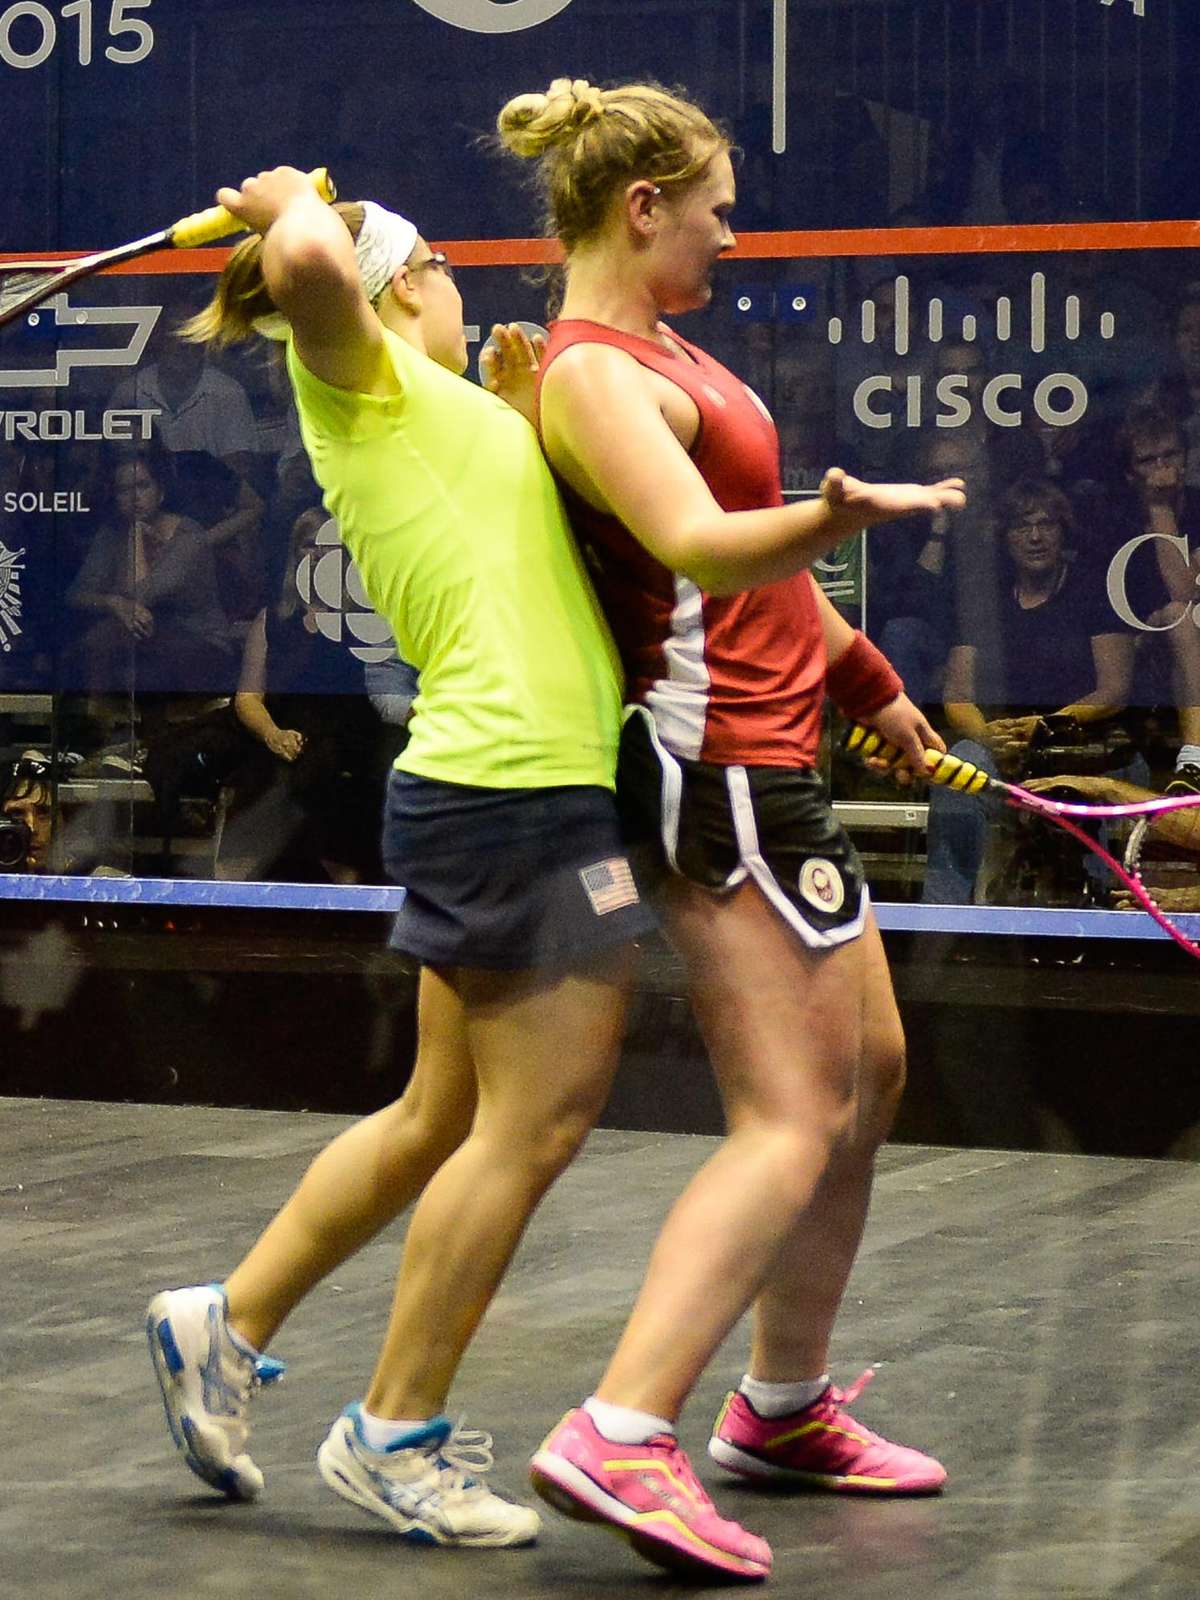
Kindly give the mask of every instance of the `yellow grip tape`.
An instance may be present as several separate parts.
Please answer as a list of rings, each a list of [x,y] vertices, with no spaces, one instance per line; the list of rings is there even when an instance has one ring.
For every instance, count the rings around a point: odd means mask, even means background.
[[[973,764],[952,755],[926,748],[924,755],[926,774],[929,781],[969,794],[979,794],[992,781],[988,774]],[[879,733],[860,724],[853,724],[843,741],[846,750],[865,759],[876,757],[892,767],[902,758],[903,751],[887,742]]]
[[[213,206],[184,218],[174,224],[169,231],[169,241],[172,247],[180,249],[200,247],[236,233],[247,231],[245,223],[220,206]],[[327,168],[321,167],[310,172],[308,176],[317,194],[328,203],[336,199],[336,188]]]

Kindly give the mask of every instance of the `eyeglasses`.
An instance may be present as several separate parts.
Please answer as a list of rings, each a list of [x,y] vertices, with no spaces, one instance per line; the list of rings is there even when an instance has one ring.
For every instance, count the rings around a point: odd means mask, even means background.
[[[441,271],[451,282],[455,281],[454,269],[443,252],[433,252],[427,257],[416,263],[409,263],[408,271],[415,272],[434,267]]]
[[[1181,446],[1158,450],[1135,455],[1134,460],[1136,465],[1146,467],[1171,464],[1185,458],[1186,452]]]
[[[1046,516],[1029,515],[1010,525],[1009,532],[1015,536],[1040,534],[1052,531],[1057,532],[1061,531],[1062,524],[1057,519]]]

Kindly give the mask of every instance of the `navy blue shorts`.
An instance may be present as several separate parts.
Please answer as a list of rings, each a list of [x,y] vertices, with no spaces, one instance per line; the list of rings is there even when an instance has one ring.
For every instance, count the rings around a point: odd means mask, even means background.
[[[645,709],[637,706],[628,715],[623,732],[618,769],[618,801],[624,841],[647,894],[671,871],[716,892],[727,892],[749,879],[810,949],[827,949],[858,937],[865,927],[869,898],[860,856],[830,808],[821,777],[812,770],[753,766],[719,766],[678,757],[663,746]]]
[[[505,970],[574,967],[609,949],[652,932],[657,922],[639,891],[620,838],[614,797],[608,790],[591,786],[495,790],[446,783],[392,770],[386,795],[382,853],[388,877],[405,889],[404,903],[395,918],[390,944],[433,967],[461,966]]]

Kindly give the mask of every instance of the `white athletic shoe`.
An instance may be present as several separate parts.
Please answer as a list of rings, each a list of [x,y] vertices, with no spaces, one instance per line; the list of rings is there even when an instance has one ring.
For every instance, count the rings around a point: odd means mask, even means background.
[[[463,1430],[443,1415],[404,1435],[384,1452],[371,1449],[365,1441],[360,1420],[361,1406],[355,1403],[338,1418],[318,1451],[318,1467],[325,1482],[343,1498],[388,1522],[401,1535],[413,1541],[448,1546],[498,1547],[532,1543],[541,1529],[537,1512],[491,1491],[478,1477],[492,1467],[491,1435],[474,1430]]]
[[[234,1500],[253,1500],[263,1488],[263,1476],[245,1450],[249,1432],[247,1413],[249,1401],[260,1386],[282,1376],[283,1364],[261,1356],[226,1325],[226,1296],[220,1284],[165,1291],[151,1301],[147,1315],[147,1335],[172,1437],[193,1473]]]

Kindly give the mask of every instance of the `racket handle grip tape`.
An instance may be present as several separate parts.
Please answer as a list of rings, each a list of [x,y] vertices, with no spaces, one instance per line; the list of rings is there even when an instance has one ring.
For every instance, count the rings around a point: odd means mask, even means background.
[[[177,221],[169,231],[169,244],[176,249],[194,248],[208,244],[233,234],[246,231],[246,225],[223,207],[213,206]],[[326,167],[319,167],[308,174],[309,179],[320,198],[330,204],[336,197],[336,187]]]
[[[979,794],[993,782],[990,776],[975,765],[952,755],[927,748],[925,752],[925,775],[929,781],[967,794]],[[874,758],[884,761],[889,767],[896,765],[904,753],[896,746],[889,743],[876,731],[857,723],[851,725],[842,741],[843,749],[863,759]]]

